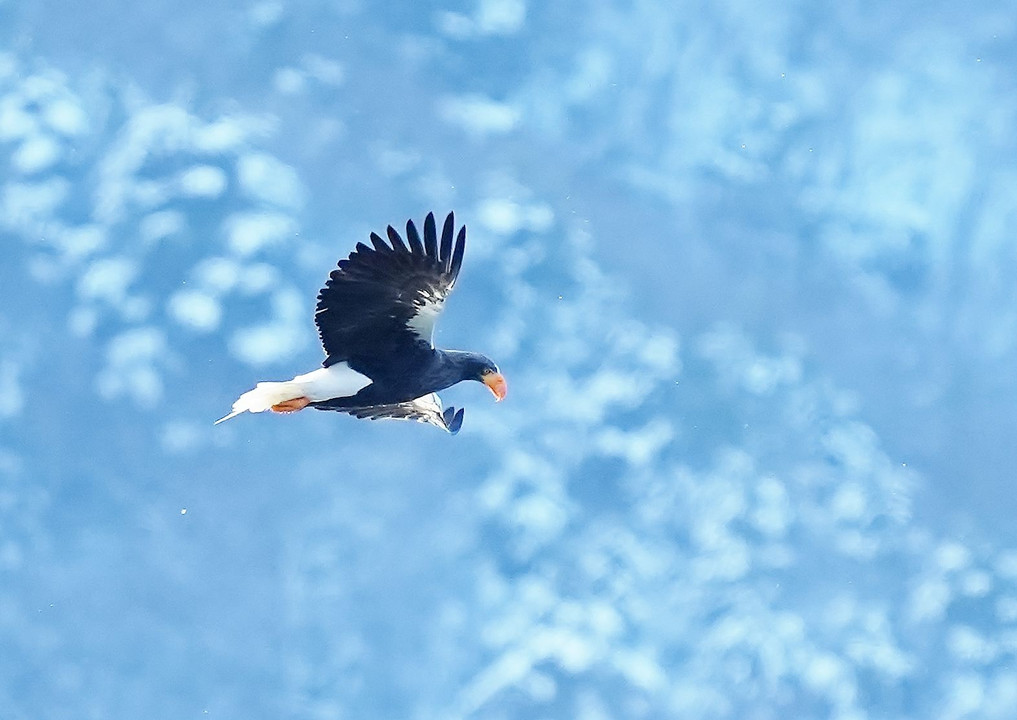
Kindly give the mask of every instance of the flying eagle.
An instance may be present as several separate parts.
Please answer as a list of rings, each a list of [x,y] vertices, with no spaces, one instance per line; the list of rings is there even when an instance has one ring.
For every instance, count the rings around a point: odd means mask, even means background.
[[[246,412],[295,412],[306,407],[343,412],[359,418],[414,420],[429,423],[454,434],[462,427],[463,409],[444,409],[437,392],[467,379],[484,383],[499,401],[504,399],[508,387],[496,364],[480,353],[437,349],[433,344],[433,329],[459,274],[465,250],[466,226],[455,235],[453,212],[446,217],[439,244],[433,212],[424,221],[422,239],[411,219],[406,225],[406,242],[392,226],[387,226],[388,243],[376,233],[369,235],[373,248],[358,242],[355,250],[332,271],[324,288],[318,294],[315,321],[326,357],[322,368],[281,382],[262,382],[241,396],[217,424]]]

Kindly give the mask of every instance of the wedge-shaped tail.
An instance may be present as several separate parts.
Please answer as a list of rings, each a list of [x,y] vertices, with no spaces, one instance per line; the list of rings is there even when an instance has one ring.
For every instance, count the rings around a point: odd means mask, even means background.
[[[216,425],[246,412],[257,413],[267,411],[278,405],[303,398],[309,403],[352,396],[372,382],[369,378],[353,370],[345,363],[338,363],[327,368],[322,368],[286,381],[259,382],[255,388],[244,393],[234,402],[230,413],[216,421]],[[299,409],[298,407],[288,407],[287,411]]]
[[[299,383],[292,381],[284,381],[280,382],[259,382],[255,388],[244,393],[233,403],[231,412],[213,423],[216,425],[246,412],[258,413],[269,410],[274,406],[286,401],[293,400],[303,396],[303,391]]]

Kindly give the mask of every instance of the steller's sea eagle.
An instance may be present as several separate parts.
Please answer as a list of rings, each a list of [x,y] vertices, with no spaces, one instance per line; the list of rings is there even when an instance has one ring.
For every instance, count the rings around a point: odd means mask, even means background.
[[[422,239],[412,220],[406,223],[406,242],[392,226],[387,227],[387,242],[374,232],[369,235],[373,248],[359,242],[353,252],[334,269],[319,294],[314,318],[326,356],[322,368],[281,382],[261,382],[240,397],[217,424],[245,412],[295,412],[306,407],[343,412],[361,418],[414,420],[432,424],[454,434],[462,427],[463,409],[444,409],[437,392],[466,379],[483,382],[500,402],[506,395],[507,385],[496,364],[480,353],[437,349],[433,344],[433,329],[459,274],[465,250],[466,226],[455,235],[453,213],[447,215],[439,243],[433,213],[429,213],[424,222]]]

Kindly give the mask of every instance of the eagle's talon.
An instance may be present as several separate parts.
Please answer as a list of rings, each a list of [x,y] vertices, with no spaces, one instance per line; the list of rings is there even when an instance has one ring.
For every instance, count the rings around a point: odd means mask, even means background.
[[[303,409],[309,405],[311,401],[306,397],[299,397],[293,399],[287,400],[274,405],[271,407],[272,411],[279,413],[292,413]]]

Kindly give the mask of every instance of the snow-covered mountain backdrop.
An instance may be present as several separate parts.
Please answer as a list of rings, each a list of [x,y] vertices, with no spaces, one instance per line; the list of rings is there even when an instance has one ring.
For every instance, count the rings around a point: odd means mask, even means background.
[[[358,719],[1014,719],[1017,709],[1017,16],[1012,1],[675,2],[668,0],[228,1],[0,1],[0,720]],[[332,413],[245,417],[211,426],[254,382],[310,371],[322,360],[312,320],[315,294],[335,262],[371,231],[453,209],[471,233],[463,274],[437,333],[439,344],[489,353],[510,381],[504,404],[470,382],[442,394],[467,411],[457,438],[419,424],[359,421]]]

